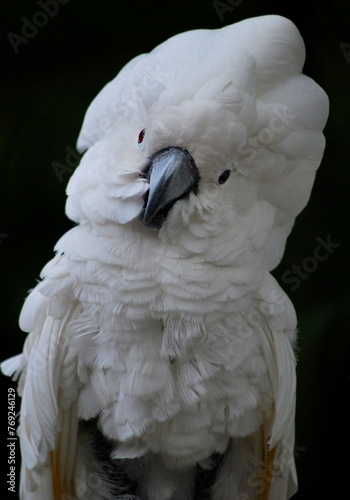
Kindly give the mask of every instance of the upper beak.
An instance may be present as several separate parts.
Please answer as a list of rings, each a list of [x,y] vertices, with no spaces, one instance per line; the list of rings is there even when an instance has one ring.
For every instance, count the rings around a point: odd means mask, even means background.
[[[170,147],[160,151],[152,156],[150,163],[143,174],[145,178],[149,180],[149,191],[146,193],[145,204],[140,214],[140,219],[144,225],[153,229],[159,230],[161,227],[169,211],[176,201],[182,198],[192,191],[196,192],[200,178],[198,170],[192,157],[188,151],[178,147]]]

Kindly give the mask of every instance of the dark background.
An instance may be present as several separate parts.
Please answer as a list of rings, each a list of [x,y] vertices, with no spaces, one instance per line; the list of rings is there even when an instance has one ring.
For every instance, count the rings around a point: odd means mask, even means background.
[[[0,264],[1,268],[1,360],[20,351],[24,338],[18,327],[18,317],[26,292],[34,286],[42,267],[52,256],[54,243],[72,225],[64,215],[65,187],[79,156],[72,154],[85,111],[99,90],[135,55],[148,51],[168,37],[182,31],[199,28],[217,28],[254,16],[276,13],[288,17],[296,23],[305,41],[307,52],[305,72],[322,86],[330,97],[331,113],[326,129],[327,147],[309,204],[299,217],[288,242],[284,259],[274,274],[292,299],[299,317],[297,436],[296,454],[300,485],[296,500],[315,498],[345,498],[349,490],[350,413],[349,408],[350,343],[349,328],[349,230],[350,68],[350,9],[348,1],[265,1],[251,0],[214,2],[210,1],[111,1],[87,2],[72,0],[60,5],[57,14],[47,19],[36,15],[42,8],[39,1],[1,1],[0,9],[2,54],[1,59],[1,112],[0,116],[1,174]],[[1,376],[2,452],[6,455],[7,388],[14,386],[11,381]],[[24,24],[33,18],[44,25],[35,32],[24,32],[28,43],[17,43],[8,39],[9,32],[21,37]],[[314,253],[321,239],[326,240],[339,244],[324,261],[316,260]],[[15,494],[7,492],[6,479],[7,466],[2,471],[1,486],[4,498],[16,498]],[[52,162],[66,167],[59,177],[55,172]],[[17,476],[19,472],[19,453],[17,449]],[[337,491],[347,492],[338,497]]]

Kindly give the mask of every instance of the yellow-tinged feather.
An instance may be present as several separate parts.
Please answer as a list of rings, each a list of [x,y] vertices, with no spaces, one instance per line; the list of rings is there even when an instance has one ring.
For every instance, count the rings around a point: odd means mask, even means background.
[[[50,459],[52,472],[53,484],[54,500],[61,500],[62,496],[61,483],[60,470],[59,465],[57,462],[57,451],[51,451],[50,454]]]
[[[76,455],[77,437],[78,420],[76,416],[76,406],[74,403],[69,410],[63,410],[61,413],[61,431],[56,437],[56,441],[55,450],[50,452],[50,459],[52,472],[54,496],[54,500],[61,500],[63,495],[74,495],[74,481],[73,474]]]
[[[276,452],[276,448],[267,451],[265,462],[265,464],[264,479],[266,483],[266,487],[263,492],[261,498],[261,500],[269,500],[269,495],[271,484],[273,480],[274,476],[274,461]]]

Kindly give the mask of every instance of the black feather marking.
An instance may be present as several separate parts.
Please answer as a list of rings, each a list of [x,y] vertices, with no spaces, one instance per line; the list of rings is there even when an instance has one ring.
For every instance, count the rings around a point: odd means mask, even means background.
[[[116,445],[114,444],[103,435],[98,426],[98,418],[87,420],[81,420],[79,423],[79,432],[83,433],[89,437],[89,441],[95,458],[104,474],[104,478],[110,486],[110,496],[108,500],[136,500],[139,498],[134,495],[136,486],[132,480],[128,476],[125,470],[125,461],[119,460],[111,459],[111,453]]]
[[[214,453],[211,458],[212,463],[212,467],[209,469],[205,469],[197,465],[197,469],[195,483],[195,487],[194,500],[212,500],[212,495],[211,490],[216,480],[217,476],[218,470],[222,462],[224,455]]]
[[[98,424],[98,418],[85,421],[83,420],[79,422],[79,431],[89,436],[89,440],[95,457],[104,474],[104,478],[111,486],[109,500],[142,500],[136,495],[137,485],[131,480],[126,471],[130,460],[115,460],[110,458],[112,452],[116,445],[104,436],[100,430]],[[222,462],[224,456],[214,452],[211,458],[211,468],[205,469],[198,465],[197,468],[195,482],[195,490],[193,500],[212,500],[211,490],[215,482],[219,468]]]

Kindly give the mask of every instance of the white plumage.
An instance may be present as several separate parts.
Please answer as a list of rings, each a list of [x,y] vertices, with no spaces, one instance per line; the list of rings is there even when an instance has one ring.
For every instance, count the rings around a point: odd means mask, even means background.
[[[306,205],[324,148],[323,128],[328,114],[328,98],[315,82],[303,74],[304,44],[294,24],[280,16],[263,16],[217,30],[199,30],[177,35],[147,54],[135,58],[99,93],[87,112],[77,146],[82,151],[87,150],[68,185],[67,216],[78,224],[57,242],[55,258],[42,269],[41,281],[27,299],[20,317],[21,328],[29,333],[22,354],[3,363],[3,372],[18,375],[22,401],[19,431],[22,451],[21,498],[28,500],[72,498],[109,499],[114,490],[78,421],[98,418],[99,428],[111,446],[109,464],[123,464],[124,471],[137,485],[135,492],[143,500],[192,500],[197,463],[208,469],[213,452],[225,454],[212,489],[213,500],[289,498],[296,490],[294,458],[295,361],[293,353],[296,324],[294,307],[269,272],[279,263],[296,216]],[[168,152],[187,155],[198,178],[182,196],[175,195],[185,181],[183,165],[180,170],[180,184],[172,184],[170,204],[168,186],[156,197],[157,215],[144,213],[151,204],[153,184],[159,185],[157,161]]]

